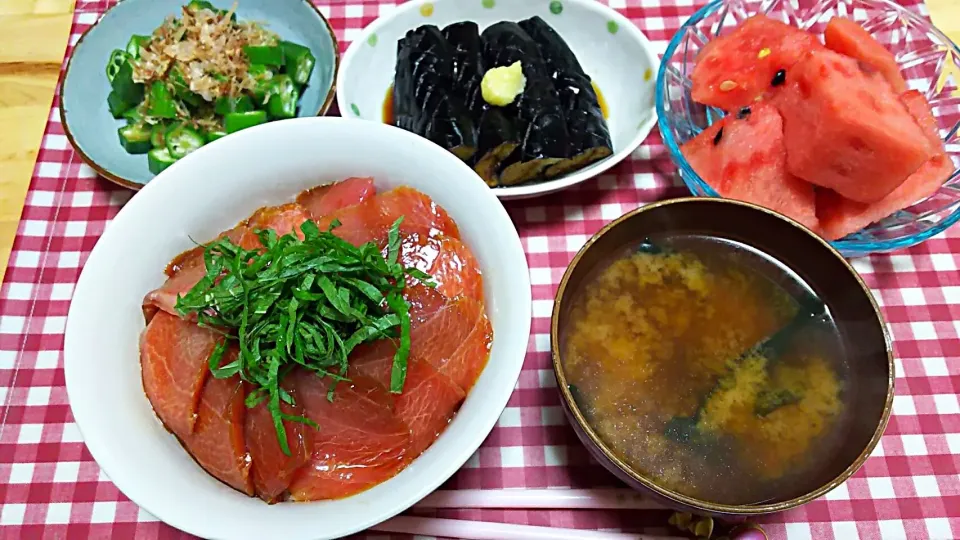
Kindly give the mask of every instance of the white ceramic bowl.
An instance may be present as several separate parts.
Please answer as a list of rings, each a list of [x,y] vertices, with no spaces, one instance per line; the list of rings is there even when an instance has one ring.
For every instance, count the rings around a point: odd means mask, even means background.
[[[366,27],[354,40],[343,57],[337,78],[337,102],[344,117],[383,122],[383,104],[395,74],[396,43],[407,31],[430,23],[441,28],[450,23],[467,20],[477,22],[481,29],[503,20],[518,21],[538,14],[559,33],[576,55],[587,74],[594,80],[609,105],[608,121],[614,153],[606,159],[568,175],[545,182],[493,189],[500,199],[526,198],[552,193],[582,182],[602,173],[629,156],[647,136],[656,123],[654,100],[658,57],[651,44],[635,25],[616,11],[594,0],[435,0],[427,2],[411,1],[395,9]]]
[[[403,511],[446,481],[476,450],[493,427],[514,388],[523,362],[529,336],[531,296],[527,264],[516,230],[496,196],[466,165],[449,153],[414,135],[386,125],[335,118],[304,118],[261,125],[208,145],[170,167],[136,195],[111,223],[89,257],[75,291],[66,327],[65,350],[66,385],[75,420],[93,457],[122,492],[153,515],[175,527],[204,538],[334,538],[362,530]],[[452,423],[430,448],[396,477],[370,490],[344,500],[269,505],[232,490],[203,471],[161,425],[144,394],[140,376],[138,338],[144,327],[140,306],[144,294],[164,282],[163,268],[172,257],[193,245],[191,239],[209,240],[261,206],[289,201],[302,189],[356,175],[373,176],[379,189],[407,184],[431,196],[458,223],[464,240],[476,256],[483,271],[487,313],[495,331],[490,361]]]

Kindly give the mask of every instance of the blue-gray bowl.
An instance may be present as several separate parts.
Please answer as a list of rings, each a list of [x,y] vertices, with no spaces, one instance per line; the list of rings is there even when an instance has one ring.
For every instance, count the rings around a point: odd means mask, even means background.
[[[107,107],[107,97],[111,88],[104,71],[112,50],[124,48],[132,34],[151,34],[169,15],[179,15],[181,5],[188,3],[150,0],[123,0],[105,13],[99,21],[81,36],[68,63],[59,94],[59,109],[64,132],[82,159],[106,179],[135,190],[140,189],[155,176],[148,169],[146,155],[129,155],[119,144],[116,131],[125,121],[113,119]],[[322,115],[331,107],[335,93],[335,77],[340,58],[337,41],[330,24],[309,0],[239,0],[236,13],[239,20],[260,21],[282,38],[308,46],[316,59],[316,65],[299,103],[298,116],[305,117]],[[232,0],[211,0],[217,8],[230,9]]]

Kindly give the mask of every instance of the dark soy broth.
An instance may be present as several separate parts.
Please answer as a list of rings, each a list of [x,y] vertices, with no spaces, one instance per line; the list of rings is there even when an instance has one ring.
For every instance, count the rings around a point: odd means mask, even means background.
[[[847,421],[844,404],[849,393],[845,355],[835,322],[814,291],[789,269],[754,249],[733,241],[694,235],[651,237],[589,276],[570,311],[570,321],[561,337],[563,368],[578,406],[602,441],[633,469],[663,487],[710,502],[724,504],[758,504],[791,493],[800,494],[805,479],[818,475],[815,464],[829,462]]]

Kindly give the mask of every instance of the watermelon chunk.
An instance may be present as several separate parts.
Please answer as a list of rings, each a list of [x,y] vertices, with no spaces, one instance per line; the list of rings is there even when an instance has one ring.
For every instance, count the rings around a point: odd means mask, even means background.
[[[937,152],[942,151],[943,147],[943,142],[940,136],[938,126],[930,107],[924,96],[918,91],[914,90],[910,90],[902,94],[899,98],[901,102],[920,127],[930,143],[930,148]]]
[[[844,237],[934,194],[954,171],[954,165],[944,151],[935,120],[925,99],[918,91],[908,91],[899,97],[926,136],[927,141],[936,154],[911,175],[895,190],[879,201],[872,204],[858,203],[845,198],[830,190],[818,190],[816,199],[817,213],[820,220],[822,233],[827,239],[832,240]]]
[[[816,185],[828,188],[851,200],[864,203],[873,203],[883,199],[934,155],[922,130],[887,84],[863,73],[855,60],[829,50],[811,51],[792,69],[792,82],[773,99],[783,118],[788,170],[793,174]]]
[[[762,15],[756,15],[747,19],[730,34],[711,40],[699,54],[692,75],[692,98],[699,103],[715,106],[730,111],[752,104],[773,88],[772,84],[779,70],[789,70],[807,51],[824,48],[815,36]]]
[[[881,74],[886,81],[890,84],[895,93],[901,93],[907,90],[907,85],[893,54],[877,41],[861,26],[855,22],[844,18],[834,17],[827,24],[824,35],[826,47],[832,50],[857,60]]]
[[[782,120],[773,105],[759,103],[750,108],[746,108],[735,115],[728,115],[685,144],[680,150],[696,172],[723,197],[750,202],[770,209],[792,218],[814,231],[818,230],[813,186],[799,179],[787,172]]]
[[[930,159],[917,171],[911,175],[895,190],[879,201],[871,204],[858,203],[845,198],[830,190],[818,190],[816,199],[817,213],[821,226],[821,233],[826,239],[831,240],[842,238],[930,196],[937,191],[954,170],[953,162],[944,154],[939,154]]]

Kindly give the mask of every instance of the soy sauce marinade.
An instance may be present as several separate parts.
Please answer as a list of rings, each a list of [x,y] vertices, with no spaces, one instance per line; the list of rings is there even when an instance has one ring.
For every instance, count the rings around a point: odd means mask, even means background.
[[[634,469],[667,489],[721,504],[755,504],[802,488],[803,480],[816,472],[813,464],[836,449],[844,418],[846,363],[838,331],[832,317],[810,288],[787,268],[744,245],[701,235],[653,237],[590,277],[571,312],[571,321],[562,339],[564,370],[580,409],[605,444]]]

